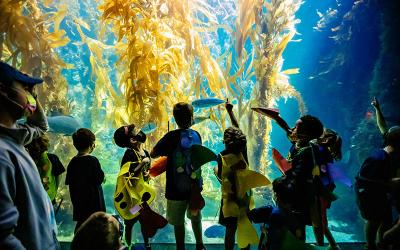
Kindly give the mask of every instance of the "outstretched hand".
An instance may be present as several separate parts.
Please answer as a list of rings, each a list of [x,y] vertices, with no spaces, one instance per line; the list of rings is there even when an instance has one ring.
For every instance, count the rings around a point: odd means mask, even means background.
[[[230,103],[228,98],[225,104],[225,107],[227,111],[228,112],[232,112],[233,108],[233,104]]]
[[[374,97],[371,103],[371,104],[375,109],[379,109],[380,108],[379,103],[376,97]]]

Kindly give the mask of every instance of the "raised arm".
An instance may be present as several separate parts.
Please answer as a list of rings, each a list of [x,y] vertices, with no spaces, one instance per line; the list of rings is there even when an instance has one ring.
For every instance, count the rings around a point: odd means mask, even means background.
[[[237,120],[235,116],[234,117],[233,109],[233,105],[229,102],[228,98],[225,105],[225,107],[226,109],[230,118],[232,126],[239,128],[239,125]]]
[[[381,134],[385,134],[387,131],[388,130],[386,122],[384,118],[381,110],[380,107],[378,100],[374,97],[371,103],[371,104],[375,109],[377,124],[381,133]]]

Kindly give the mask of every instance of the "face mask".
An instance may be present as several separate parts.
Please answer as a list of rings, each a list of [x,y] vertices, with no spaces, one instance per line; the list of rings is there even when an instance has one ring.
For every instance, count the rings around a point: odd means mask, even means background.
[[[22,112],[21,116],[23,117],[27,117],[33,114],[35,111],[37,107],[37,103],[35,99],[32,94],[28,92],[24,92],[18,89],[14,88],[11,87],[10,89],[21,94],[25,95],[27,101],[25,105],[21,105],[21,104],[12,99],[7,96],[4,97],[8,99],[8,100],[20,108]]]
[[[144,143],[145,142],[147,138],[145,133],[141,131],[139,131],[135,136],[134,138],[136,138],[134,139],[141,143]]]
[[[37,107],[37,103],[35,99],[32,94],[28,93],[26,97],[27,97],[27,103],[24,108],[25,114],[26,112],[30,115],[31,115],[35,112]]]

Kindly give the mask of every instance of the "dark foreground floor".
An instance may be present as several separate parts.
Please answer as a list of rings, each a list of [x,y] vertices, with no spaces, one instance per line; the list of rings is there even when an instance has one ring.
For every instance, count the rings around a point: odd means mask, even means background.
[[[340,243],[339,246],[340,244],[342,250],[362,250],[363,248],[363,243]],[[167,243],[161,243],[155,244],[157,243],[152,243],[152,250],[174,250],[175,248],[175,244]],[[224,248],[222,244],[206,244],[206,248],[209,250],[223,250]],[[70,248],[70,243],[66,242],[62,242],[61,245],[61,249],[64,250],[69,250]],[[195,249],[195,245],[191,244],[188,244],[186,248],[188,250],[193,250]],[[140,250],[144,249],[143,245],[138,243],[135,249]],[[251,249],[258,249],[255,247]],[[292,249],[295,250],[297,249]]]

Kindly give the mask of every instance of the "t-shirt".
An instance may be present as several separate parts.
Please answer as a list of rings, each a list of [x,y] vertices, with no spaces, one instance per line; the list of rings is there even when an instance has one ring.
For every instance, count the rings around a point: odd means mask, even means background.
[[[76,221],[84,221],[93,213],[99,211],[106,211],[102,187],[101,185],[104,180],[104,172],[102,171],[100,163],[96,157],[89,155],[83,156],[75,156],[68,165],[65,184],[69,186],[70,194],[73,207],[73,219]]]
[[[190,197],[190,192],[181,192],[178,185],[176,180],[175,175],[176,170],[172,160],[174,152],[181,142],[181,133],[185,129],[178,129],[169,132],[162,137],[155,146],[152,151],[158,156],[167,156],[166,181],[166,188],[165,197],[170,200],[188,200]],[[201,144],[201,138],[200,134],[196,131],[191,129],[187,129],[190,131],[195,133],[198,137]]]
[[[369,194],[373,194],[380,195],[389,191],[388,187],[384,185],[381,185],[377,182],[385,182],[389,180],[392,176],[392,171],[391,167],[389,154],[383,149],[380,149],[373,152],[363,163],[356,178],[357,179],[356,186],[359,191],[366,190]]]

